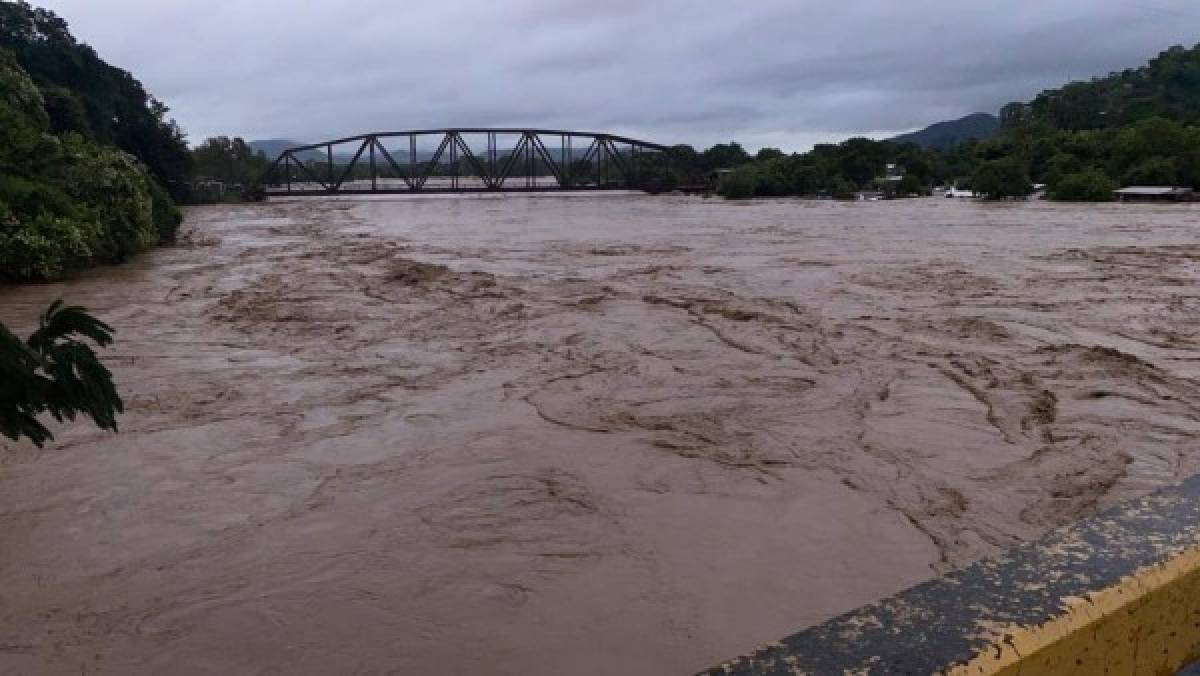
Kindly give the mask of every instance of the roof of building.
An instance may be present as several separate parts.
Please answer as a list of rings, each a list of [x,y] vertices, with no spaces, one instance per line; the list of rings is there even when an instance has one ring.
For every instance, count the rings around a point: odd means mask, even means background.
[[[1129,186],[1116,191],[1117,194],[1128,195],[1145,195],[1150,196],[1188,194],[1194,191],[1190,188],[1184,187],[1162,186]]]

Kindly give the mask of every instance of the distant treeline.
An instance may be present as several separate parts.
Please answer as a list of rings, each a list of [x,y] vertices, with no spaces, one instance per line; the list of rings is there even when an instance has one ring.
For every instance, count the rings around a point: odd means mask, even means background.
[[[25,2],[0,2],[0,281],[53,280],[70,271],[99,263],[118,262],[159,242],[173,239],[181,218],[171,195],[178,195],[189,178],[191,159],[181,131],[167,116],[167,108],[144,91],[140,83],[128,73],[104,63],[90,47],[74,41],[65,22],[49,11],[34,8]]]
[[[767,148],[751,158],[735,143],[698,153],[684,146],[676,154],[692,160],[693,174],[720,167],[736,170],[723,177],[718,191],[730,197],[794,195],[848,195],[873,188],[897,196],[926,194],[934,185],[951,184],[996,198],[1029,196],[1037,183],[1044,184],[1051,199],[1098,201],[1112,200],[1114,190],[1123,185],[1168,185],[1200,188],[1200,45],[1191,48],[1171,47],[1145,66],[1044,92],[1031,102],[1010,104],[1001,111],[1001,131],[989,140],[961,143],[940,151],[924,149],[913,144],[855,138],[836,145],[819,145],[808,153],[788,155]],[[880,181],[890,163],[903,173],[903,181]]]

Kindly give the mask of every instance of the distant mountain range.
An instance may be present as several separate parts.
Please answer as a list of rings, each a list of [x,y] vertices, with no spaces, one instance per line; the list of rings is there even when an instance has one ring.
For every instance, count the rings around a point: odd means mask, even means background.
[[[925,148],[940,149],[973,139],[984,140],[992,137],[999,131],[1001,124],[997,116],[987,113],[976,113],[959,119],[937,123],[918,131],[894,137],[893,141],[915,143]]]
[[[261,151],[268,159],[272,161],[287,149],[308,145],[306,142],[284,139],[251,140],[247,143],[254,152]],[[352,160],[360,145],[362,141],[335,147],[333,156],[335,163],[344,164]],[[327,161],[326,150],[322,148],[300,152],[295,154],[299,158],[305,161],[315,161],[322,162]],[[407,149],[399,151],[394,148],[389,148],[394,160],[402,164],[407,162],[409,158]],[[424,162],[430,160],[433,155],[433,151],[427,150],[417,150],[417,162]],[[377,161],[381,164],[387,162],[380,156]]]
[[[253,152],[262,152],[269,160],[273,160],[279,156],[283,151],[289,148],[306,145],[305,143],[292,140],[282,139],[251,140],[247,143]],[[320,156],[320,152],[312,151],[311,155],[314,159]]]

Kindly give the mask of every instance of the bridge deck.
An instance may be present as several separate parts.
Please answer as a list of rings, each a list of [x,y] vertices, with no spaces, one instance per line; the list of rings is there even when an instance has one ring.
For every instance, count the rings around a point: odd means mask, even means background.
[[[267,189],[263,193],[269,197],[324,197],[340,195],[358,196],[375,195],[415,195],[475,193],[480,194],[577,192],[600,192],[629,191],[633,189],[623,186],[606,187],[590,186],[550,186],[543,185],[530,187],[522,186],[491,188],[483,187],[431,188],[411,189],[407,188],[353,189],[342,188],[333,190],[319,189],[294,189],[290,191],[283,189]]]

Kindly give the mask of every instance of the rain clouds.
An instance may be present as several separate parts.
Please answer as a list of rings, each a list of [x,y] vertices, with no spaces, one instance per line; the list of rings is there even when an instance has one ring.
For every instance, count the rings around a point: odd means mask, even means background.
[[[90,43],[110,62],[130,70],[168,105],[194,142],[214,134],[316,140],[360,132],[446,126],[537,126],[619,132],[667,143],[685,142],[700,146],[736,138],[752,149],[766,145],[795,150],[856,134],[883,135],[978,111],[994,112],[1007,101],[1027,99],[1046,87],[1138,65],[1171,44],[1192,44],[1200,34],[1200,8],[1191,0],[1025,0],[907,0],[791,0],[724,1],[546,0],[403,2],[377,0],[313,3],[284,0],[103,0],[47,0],[41,3],[66,17],[78,39]]]

